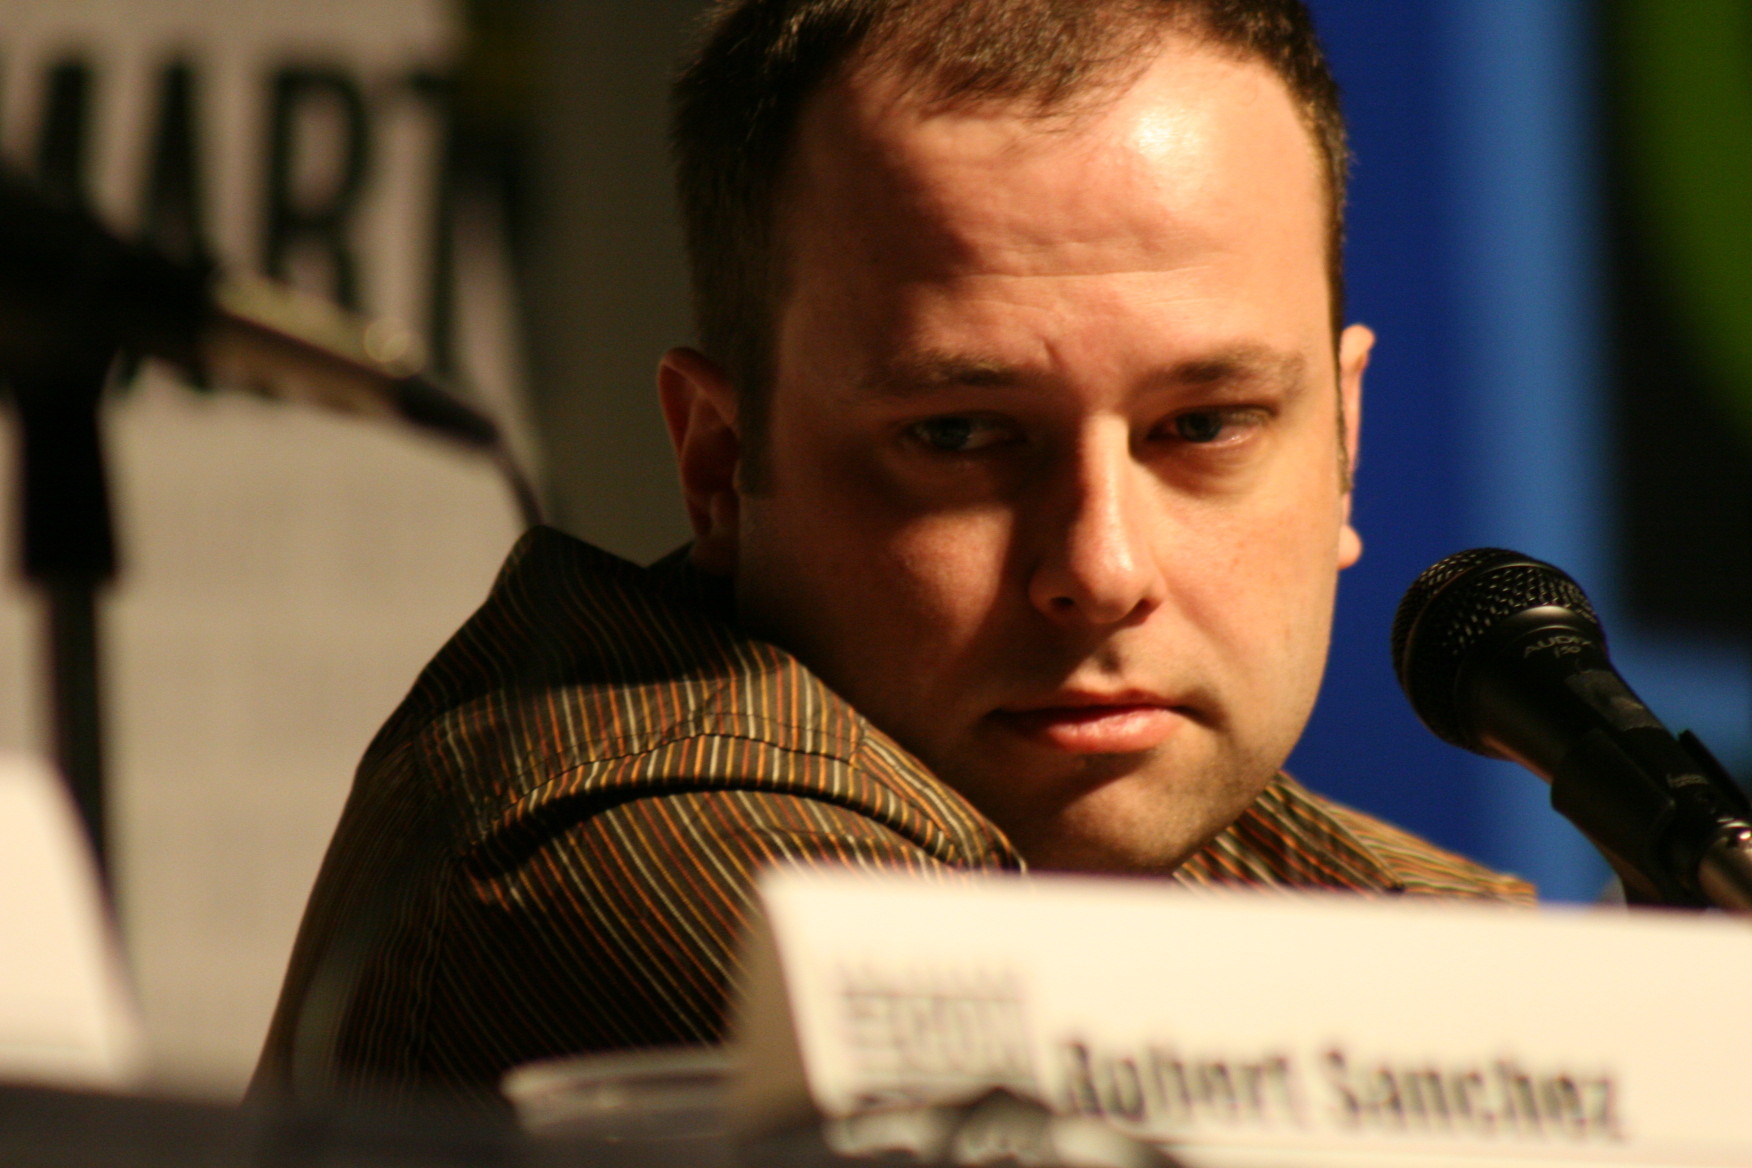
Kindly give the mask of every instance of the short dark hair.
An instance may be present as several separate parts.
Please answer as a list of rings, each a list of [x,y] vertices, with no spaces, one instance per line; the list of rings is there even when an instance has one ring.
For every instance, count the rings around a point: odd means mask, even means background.
[[[1343,318],[1342,253],[1343,212],[1349,157],[1338,94],[1303,0],[718,0],[705,16],[697,45],[677,74],[672,93],[672,139],[699,343],[727,372],[736,390],[744,447],[758,478],[782,263],[776,208],[796,123],[807,100],[837,70],[857,57],[921,79],[941,102],[1016,101],[1048,112],[1128,66],[1146,67],[1145,55],[1168,31],[1181,31],[1267,65],[1283,80],[1309,130],[1322,163],[1329,204],[1329,270],[1335,337]]]

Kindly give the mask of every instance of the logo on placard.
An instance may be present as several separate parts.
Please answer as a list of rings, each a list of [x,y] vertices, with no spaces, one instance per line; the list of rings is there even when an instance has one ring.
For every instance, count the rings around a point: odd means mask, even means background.
[[[842,973],[840,997],[848,1047],[858,1068],[858,1106],[892,1105],[953,1098],[995,1085],[1030,1094],[1036,1094],[1036,1078],[1030,1053],[1024,998],[1019,980],[1011,971],[929,969],[912,971],[862,969]]]

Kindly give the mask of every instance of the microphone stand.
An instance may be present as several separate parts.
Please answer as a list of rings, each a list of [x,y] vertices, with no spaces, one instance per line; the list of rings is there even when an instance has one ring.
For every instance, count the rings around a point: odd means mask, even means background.
[[[98,592],[116,574],[116,556],[100,426],[101,400],[112,363],[122,349],[161,357],[186,370],[205,370],[217,354],[220,377],[276,397],[301,398],[340,411],[392,417],[487,455],[504,475],[527,524],[541,522],[539,501],[492,421],[420,375],[372,352],[370,328],[337,308],[262,281],[231,281],[215,290],[214,273],[204,265],[180,263],[149,247],[122,242],[80,207],[47,197],[0,163],[0,383],[12,393],[19,434],[21,573],[43,595],[55,759],[82,815],[108,894],[113,888],[105,807]]]
[[[116,574],[114,537],[99,417],[100,401],[118,346],[98,333],[59,344],[52,359],[5,363],[0,370],[10,386],[18,432],[20,521],[19,551],[22,576],[36,588],[44,605],[48,690],[52,697],[53,757],[71,792],[90,840],[106,898],[113,904],[113,883],[104,781],[98,592]]]
[[[1629,904],[1687,908],[1715,907],[1731,913],[1752,914],[1752,804],[1697,736],[1687,730],[1671,740],[1664,730],[1648,729],[1625,736],[1643,756],[1635,758],[1598,729],[1585,735],[1551,775],[1551,805],[1587,835],[1620,876]]]
[[[1687,729],[1677,739],[1698,764],[1719,802],[1711,805],[1716,814],[1707,838],[1708,842],[1697,862],[1696,881],[1700,891],[1710,903],[1728,912],[1752,915],[1752,821],[1748,817],[1752,809],[1743,793],[1726,770],[1695,734]]]

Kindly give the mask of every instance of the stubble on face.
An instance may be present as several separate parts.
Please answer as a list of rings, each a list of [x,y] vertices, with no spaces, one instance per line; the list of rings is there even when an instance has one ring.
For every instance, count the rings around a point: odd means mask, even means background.
[[[1325,270],[1325,223],[1317,156],[1282,84],[1263,66],[1172,36],[1157,61],[1110,101],[1046,120],[1003,108],[926,109],[897,78],[851,73],[820,93],[802,122],[783,210],[788,271],[776,332],[765,491],[740,498],[737,588],[742,620],[792,652],[1007,832],[1031,863],[1049,868],[1167,870],[1239,815],[1280,765],[1310,711],[1324,660],[1337,569],[1348,561]],[[1216,418],[1235,441],[1196,441]]]

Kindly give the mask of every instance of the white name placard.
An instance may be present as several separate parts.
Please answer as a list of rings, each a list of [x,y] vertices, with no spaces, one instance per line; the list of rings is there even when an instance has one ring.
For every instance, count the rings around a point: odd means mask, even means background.
[[[734,1095],[740,1118],[755,1127],[794,1120],[812,1110],[836,1117],[879,1106],[968,1097],[991,1083],[1012,1086],[1068,1113],[1101,1117],[1198,1165],[1523,1164],[1752,1165],[1752,1025],[1744,992],[1752,973],[1752,924],[1683,914],[1529,910],[1319,894],[1191,891],[1147,880],[987,876],[950,880],[781,870],[762,882],[765,923],[751,941],[737,1031],[744,1069]]]

